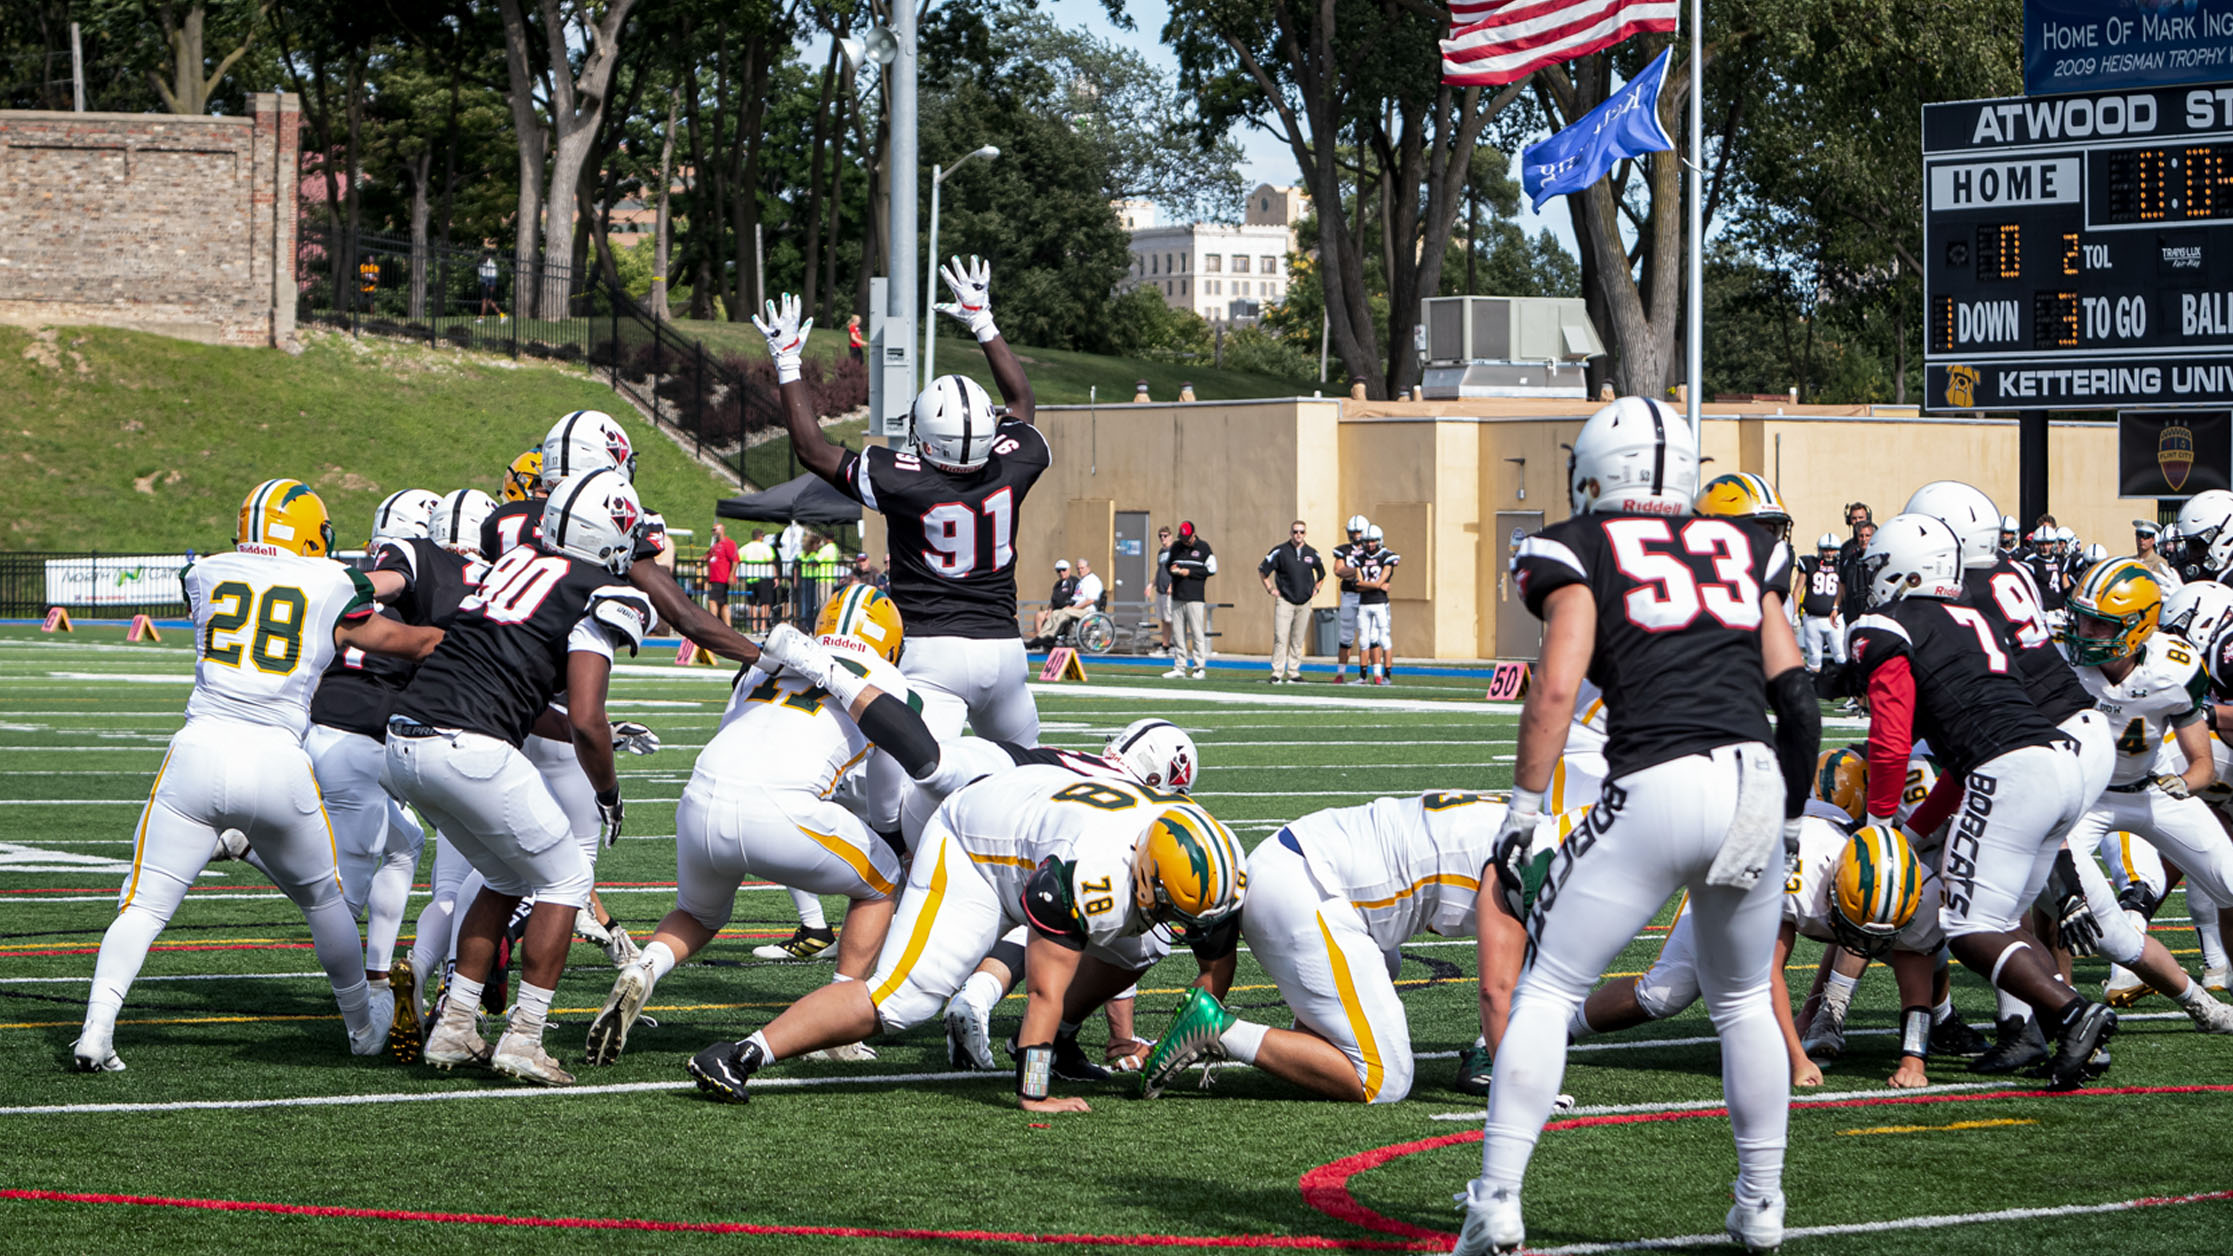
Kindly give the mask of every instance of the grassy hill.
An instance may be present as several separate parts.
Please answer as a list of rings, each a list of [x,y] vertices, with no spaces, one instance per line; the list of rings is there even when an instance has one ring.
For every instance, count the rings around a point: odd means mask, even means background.
[[[614,413],[636,440],[642,496],[674,526],[709,531],[715,501],[735,490],[695,462],[581,370],[391,341],[311,331],[299,358],[263,349],[224,348],[117,330],[82,328],[37,332],[0,326],[0,395],[7,399],[0,444],[10,490],[0,497],[0,550],[167,551],[229,547],[240,498],[261,479],[287,475],[309,482],[327,502],[344,548],[364,542],[373,508],[387,494],[405,487],[498,489],[503,468],[566,411],[591,407]]]

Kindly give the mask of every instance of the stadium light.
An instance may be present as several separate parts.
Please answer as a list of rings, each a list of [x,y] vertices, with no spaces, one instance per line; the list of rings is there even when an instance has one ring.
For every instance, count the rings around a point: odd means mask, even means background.
[[[989,144],[972,151],[956,161],[952,167],[934,166],[928,246],[929,262],[925,299],[922,307],[924,320],[924,347],[921,388],[928,390],[934,377],[936,284],[938,279],[938,243],[940,191],[944,179],[969,160],[976,158],[994,159],[1001,155],[999,147]]]

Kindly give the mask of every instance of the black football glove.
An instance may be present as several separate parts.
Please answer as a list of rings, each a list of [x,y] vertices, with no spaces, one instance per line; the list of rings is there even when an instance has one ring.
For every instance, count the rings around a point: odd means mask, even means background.
[[[625,807],[617,786],[610,790],[597,792],[595,797],[600,823],[600,848],[610,848],[619,838],[623,827]]]
[[[2096,954],[2102,937],[2102,931],[2087,902],[2070,853],[2066,848],[2058,852],[2050,873],[2047,889],[2053,902],[2062,944],[2076,957]]]

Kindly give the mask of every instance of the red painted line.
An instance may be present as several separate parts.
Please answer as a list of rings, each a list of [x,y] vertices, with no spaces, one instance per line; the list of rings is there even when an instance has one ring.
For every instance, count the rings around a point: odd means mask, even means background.
[[[837,1226],[796,1226],[725,1222],[684,1222],[634,1218],[542,1217],[361,1208],[254,1201],[12,1189],[0,1189],[0,1201],[118,1205],[354,1220],[375,1220],[567,1230],[631,1231],[779,1237],[860,1238],[1103,1247],[1154,1248],[1205,1247],[1274,1250],[1446,1251],[1446,1243],[1410,1243],[1364,1239],[1339,1239],[1318,1235],[1236,1235],[1206,1236],[1156,1235],[1103,1235],[962,1230],[889,1229]]]
[[[1456,1232],[1422,1227],[1381,1214],[1357,1201],[1347,1186],[1351,1178],[1401,1157],[1482,1140],[1481,1130],[1468,1131],[1376,1148],[1318,1166],[1305,1173],[1298,1183],[1305,1204],[1336,1219],[1365,1229],[1417,1239],[1449,1240]],[[2038,1097],[2171,1095],[2233,1092],[2233,1085],[2194,1085],[2186,1086],[2086,1088],[2064,1091],[2033,1089],[1922,1095],[1897,1095],[1829,1101],[1790,1103],[1792,1111],[1970,1102]],[[1607,1114],[1552,1121],[1545,1124],[1544,1132],[1726,1117],[1726,1107],[1663,1112]],[[2185,1203],[2186,1196],[2165,1201]]]
[[[313,949],[313,944],[308,942],[271,942],[265,943],[213,944],[159,944],[150,948],[151,952],[202,952],[280,949]],[[0,952],[0,959],[45,956],[98,955],[99,945],[94,946],[49,948]]]

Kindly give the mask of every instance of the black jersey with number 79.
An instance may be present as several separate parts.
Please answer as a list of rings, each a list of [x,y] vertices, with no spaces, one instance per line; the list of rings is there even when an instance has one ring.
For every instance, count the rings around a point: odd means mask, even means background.
[[[2011,668],[2035,706],[2050,723],[2057,724],[2096,705],[2054,640],[2034,578],[2026,568],[2002,555],[1993,567],[1964,570],[1964,599],[1995,622],[2012,647]]]
[[[1038,429],[1020,419],[1003,419],[987,463],[976,470],[957,474],[929,466],[914,454],[878,446],[847,453],[833,482],[842,493],[885,515],[890,556],[890,590],[908,635],[995,639],[1016,637],[1015,541],[1024,497],[1052,461],[1049,447]]]
[[[1789,576],[1789,553],[1764,530],[1740,520],[1707,516],[1662,517],[1639,514],[1591,514],[1556,523],[1522,542],[1511,564],[1525,604],[1539,619],[1552,592],[1569,585],[1586,585],[1593,593],[1597,613],[1595,645],[1588,678],[1603,691],[1608,723],[1607,766],[1616,777],[1680,757],[1746,741],[1772,742],[1760,639],[1764,590],[1783,587]]]

